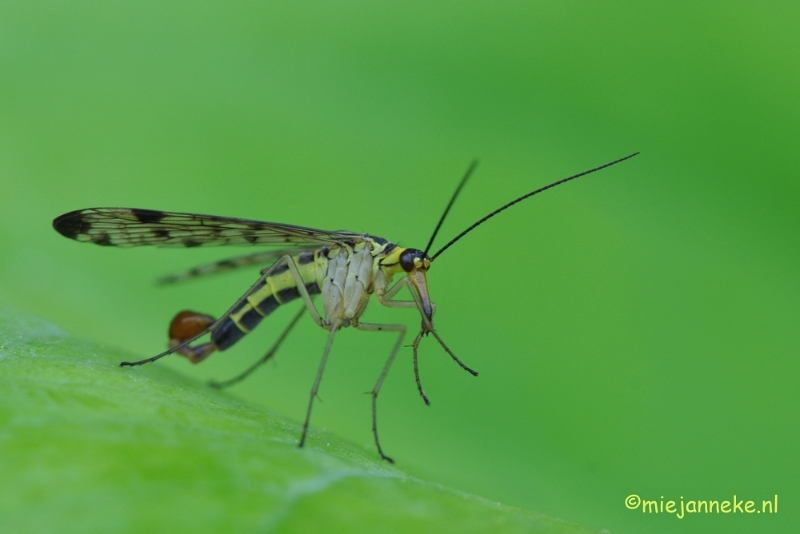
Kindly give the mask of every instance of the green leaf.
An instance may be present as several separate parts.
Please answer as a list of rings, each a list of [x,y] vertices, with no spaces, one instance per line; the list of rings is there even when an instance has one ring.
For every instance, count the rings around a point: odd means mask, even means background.
[[[4,532],[222,531],[233,532],[460,532],[481,531],[504,532],[585,533],[589,530],[555,519],[489,501],[413,477],[378,459],[374,450],[366,451],[324,433],[312,432],[306,448],[297,448],[298,426],[156,365],[133,369],[117,367],[118,362],[130,356],[110,348],[74,339],[53,325],[3,310],[0,314],[0,463],[0,529]]]

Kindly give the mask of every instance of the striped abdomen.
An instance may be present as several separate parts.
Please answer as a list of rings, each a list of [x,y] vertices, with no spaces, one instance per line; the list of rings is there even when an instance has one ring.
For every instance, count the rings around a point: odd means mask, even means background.
[[[279,260],[270,275],[257,287],[251,293],[212,334],[211,340],[216,349],[222,351],[230,347],[252,330],[266,317],[281,305],[301,297],[296,281],[285,260]],[[327,261],[325,248],[314,252],[305,252],[293,257],[307,291],[311,295],[320,293],[317,272],[318,262]]]

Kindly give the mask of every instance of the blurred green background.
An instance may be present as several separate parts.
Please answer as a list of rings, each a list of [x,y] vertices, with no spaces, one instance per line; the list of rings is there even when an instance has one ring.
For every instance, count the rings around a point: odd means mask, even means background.
[[[162,289],[153,284],[157,276],[244,251],[240,249],[121,250],[74,244],[53,232],[49,221],[65,211],[92,206],[124,206],[211,213],[370,233],[422,249],[459,178],[474,156],[482,162],[442,230],[439,245],[488,211],[541,185],[639,150],[636,159],[534,198],[481,227],[436,261],[427,278],[438,307],[436,328],[459,357],[482,373],[476,380],[459,369],[431,338],[421,347],[421,374],[433,407],[426,408],[417,395],[408,348],[400,355],[382,392],[380,420],[385,451],[411,472],[446,485],[611,532],[796,532],[800,437],[796,423],[800,309],[798,234],[800,113],[799,4],[632,2],[376,3],[26,2],[0,1],[0,303],[53,321],[72,333],[146,357],[164,348],[168,320],[182,308],[221,314],[253,280],[253,270]],[[312,423],[372,449],[367,396],[393,343],[393,337],[345,330],[336,340]],[[306,319],[273,363],[233,391],[236,395],[300,422],[327,334]],[[778,515],[650,515],[624,508],[629,493],[652,499],[781,499]],[[229,377],[261,355],[294,312],[284,309],[234,348],[195,368],[177,357],[160,362],[199,380]],[[371,306],[364,320],[418,323],[414,313]]]

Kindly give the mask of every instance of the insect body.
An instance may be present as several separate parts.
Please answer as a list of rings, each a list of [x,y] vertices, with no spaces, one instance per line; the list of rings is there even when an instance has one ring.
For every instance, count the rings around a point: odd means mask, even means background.
[[[615,164],[637,155],[633,154],[610,163],[564,179],[524,195],[489,214],[462,232],[431,257],[428,252],[440,227],[459,192],[475,167],[475,162],[463,178],[439,222],[425,250],[402,247],[376,236],[344,231],[326,231],[290,225],[224,217],[126,208],[96,208],[73,211],[54,219],[54,228],[65,237],[106,246],[128,246],[188,247],[212,245],[263,245],[274,249],[202,266],[162,280],[171,282],[246,265],[271,263],[248,290],[217,320],[197,312],[183,311],[176,315],[170,326],[170,349],[155,356],[136,362],[122,362],[121,366],[135,366],[154,361],[169,354],[178,353],[198,364],[214,352],[228,349],[280,306],[296,299],[303,299],[304,306],[267,354],[241,375],[219,386],[234,384],[272,356],[305,310],[329,335],[311,393],[299,446],[303,446],[307,433],[311,412],[334,336],[341,327],[353,327],[360,330],[396,332],[397,340],[371,393],[374,440],[381,458],[392,461],[381,449],[377,428],[377,396],[406,333],[405,325],[363,323],[360,319],[373,295],[384,306],[398,308],[417,308],[421,318],[421,328],[412,345],[416,383],[422,399],[430,405],[419,378],[417,351],[422,338],[431,333],[456,363],[476,377],[476,372],[465,365],[446,345],[434,328],[433,319],[435,308],[428,291],[426,274],[435,258],[473,229],[498,213],[527,198],[557,185]],[[412,301],[394,300],[402,288],[408,288]],[[320,295],[323,307],[322,315],[312,300],[312,295]],[[191,344],[208,334],[211,340],[195,345]]]

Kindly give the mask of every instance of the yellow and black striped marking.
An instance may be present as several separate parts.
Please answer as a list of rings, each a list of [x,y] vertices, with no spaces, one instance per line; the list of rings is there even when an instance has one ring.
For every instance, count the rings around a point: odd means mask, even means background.
[[[287,262],[281,259],[268,277],[262,281],[212,334],[211,340],[216,346],[217,350],[224,351],[252,330],[265,318],[280,306],[300,297],[296,282],[290,271]],[[305,252],[293,257],[298,267],[307,291],[311,295],[318,294],[322,291],[317,279],[317,271],[320,263],[327,264],[327,247],[316,252]]]

